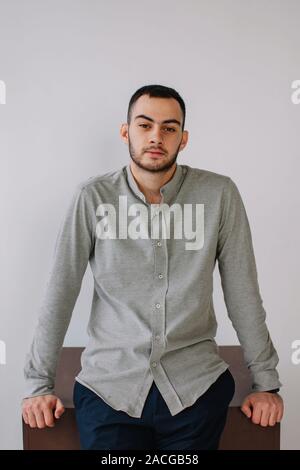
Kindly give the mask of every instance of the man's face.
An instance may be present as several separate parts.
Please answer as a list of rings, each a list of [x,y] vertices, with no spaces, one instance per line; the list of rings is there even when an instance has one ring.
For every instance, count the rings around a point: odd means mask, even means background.
[[[166,172],[176,161],[179,152],[185,147],[188,137],[188,131],[182,131],[182,124],[183,118],[181,109],[179,103],[174,98],[154,98],[147,95],[143,95],[133,104],[130,126],[126,123],[121,126],[121,135],[124,141],[128,144],[130,156],[137,166],[147,171],[154,172]],[[160,152],[160,154],[150,152]],[[171,122],[164,122],[166,120]]]

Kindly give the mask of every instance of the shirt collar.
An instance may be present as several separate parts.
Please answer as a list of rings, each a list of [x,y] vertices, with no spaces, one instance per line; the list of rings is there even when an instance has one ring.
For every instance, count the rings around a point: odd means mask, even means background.
[[[178,191],[184,178],[186,172],[182,166],[176,163],[176,169],[171,179],[160,188],[160,192],[162,196],[162,199],[161,203],[165,203],[170,204],[170,201],[174,198]],[[128,184],[135,194],[146,203],[148,203],[144,195],[139,188],[133,175],[131,171],[130,164],[124,167],[124,168],[127,179]]]

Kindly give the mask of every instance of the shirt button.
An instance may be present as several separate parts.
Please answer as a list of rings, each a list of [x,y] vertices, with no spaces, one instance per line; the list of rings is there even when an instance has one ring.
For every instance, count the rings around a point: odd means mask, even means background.
[[[154,361],[152,364],[153,367],[156,367],[157,365],[156,361],[155,363]]]
[[[163,274],[160,273],[158,276],[160,280],[161,279],[163,278]]]
[[[155,338],[158,342],[160,339],[160,335],[156,335]]]
[[[158,302],[156,305],[157,310],[158,309],[160,308],[160,304]]]
[[[157,242],[157,246],[161,247],[159,246],[161,246],[161,242],[159,241]]]

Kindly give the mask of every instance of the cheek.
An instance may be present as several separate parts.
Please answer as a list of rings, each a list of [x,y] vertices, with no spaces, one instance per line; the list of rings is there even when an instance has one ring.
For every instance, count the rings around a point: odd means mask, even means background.
[[[137,130],[134,130],[130,132],[130,137],[134,144],[138,143],[145,139],[145,135],[144,137],[142,133]]]
[[[137,133],[134,137],[134,142],[133,144],[136,150],[140,152],[143,152],[146,147],[147,149],[148,143],[146,136],[138,134]]]

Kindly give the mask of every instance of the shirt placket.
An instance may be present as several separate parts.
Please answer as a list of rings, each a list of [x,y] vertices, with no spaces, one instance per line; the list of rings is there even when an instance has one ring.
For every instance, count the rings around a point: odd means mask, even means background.
[[[152,204],[155,210],[152,213],[152,217],[151,221],[153,228],[153,233],[156,233],[155,228],[159,229],[160,223],[160,216],[162,223],[162,230],[160,234],[160,239],[152,239],[153,248],[155,251],[154,288],[152,311],[152,348],[150,358],[150,365],[154,376],[159,373],[160,365],[160,359],[165,349],[165,324],[166,318],[165,303],[168,286],[168,260],[167,241],[163,234],[166,233],[166,225],[163,210],[159,204]]]

